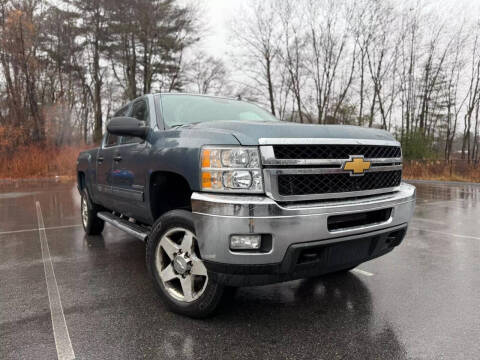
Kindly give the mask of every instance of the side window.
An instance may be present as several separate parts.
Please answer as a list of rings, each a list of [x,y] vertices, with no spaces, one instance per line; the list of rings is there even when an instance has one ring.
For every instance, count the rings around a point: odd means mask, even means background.
[[[149,118],[149,110],[147,104],[145,100],[141,100],[134,103],[132,109],[130,116],[139,120],[143,121],[147,124],[148,124]],[[123,136],[121,140],[121,144],[140,143],[142,140],[139,138],[135,137]]]
[[[116,117],[127,116],[129,108],[128,104],[127,106],[124,107],[117,111],[113,116]]]
[[[107,133],[106,137],[105,146],[106,147],[114,146],[120,144],[120,137],[116,135],[114,135]],[[116,112],[114,113],[113,117],[126,116],[127,116],[129,108],[129,106],[127,105],[120,109]]]
[[[105,147],[109,147],[111,146],[118,145],[119,143],[119,136],[110,134],[111,133],[107,133],[107,137],[105,143]]]
[[[145,100],[141,100],[134,103],[131,114],[130,116],[142,121],[148,122],[149,118],[148,106]]]

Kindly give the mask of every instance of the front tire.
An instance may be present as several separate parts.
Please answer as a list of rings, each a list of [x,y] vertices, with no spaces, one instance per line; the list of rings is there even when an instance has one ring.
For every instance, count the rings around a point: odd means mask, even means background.
[[[82,223],[84,230],[87,235],[99,235],[103,231],[104,225],[104,221],[97,217],[98,207],[92,203],[89,197],[88,193],[86,189],[84,189],[81,194],[81,211]]]
[[[147,242],[146,259],[148,269],[154,281],[154,286],[164,304],[173,312],[195,318],[203,318],[213,313],[221,300],[224,289],[222,285],[215,282],[209,275],[207,270],[200,257],[191,213],[183,210],[173,210],[160,217],[155,223]]]

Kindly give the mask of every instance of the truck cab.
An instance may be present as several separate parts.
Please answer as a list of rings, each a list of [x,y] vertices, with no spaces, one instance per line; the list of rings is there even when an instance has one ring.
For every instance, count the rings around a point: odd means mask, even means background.
[[[226,288],[250,285],[259,285],[349,270],[364,262],[386,254],[400,244],[404,237],[415,207],[415,187],[402,182],[402,155],[400,145],[387,131],[350,126],[302,124],[282,122],[257,105],[233,99],[185,94],[149,94],[135,100],[121,108],[107,125],[107,132],[100,147],[80,154],[78,160],[78,186],[81,196],[82,223],[87,234],[99,234],[106,222],[146,242],[147,266],[160,297],[171,310],[190,316],[200,317],[212,314]]]

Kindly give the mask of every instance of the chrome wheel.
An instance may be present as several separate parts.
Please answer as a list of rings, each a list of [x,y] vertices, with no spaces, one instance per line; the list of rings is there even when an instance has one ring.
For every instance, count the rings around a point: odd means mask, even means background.
[[[83,196],[81,204],[81,210],[82,222],[84,227],[87,227],[88,221],[88,205],[87,200],[85,196]]]
[[[208,281],[208,277],[206,268],[202,261],[196,256],[195,241],[195,235],[189,230],[182,228],[174,228],[165,233],[159,242],[155,252],[155,262],[156,270],[163,285],[170,296],[176,300],[186,302],[191,302],[197,300],[204,292]]]

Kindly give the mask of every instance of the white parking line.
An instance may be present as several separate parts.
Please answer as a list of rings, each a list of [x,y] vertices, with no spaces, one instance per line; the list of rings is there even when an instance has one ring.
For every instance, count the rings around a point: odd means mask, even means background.
[[[418,207],[427,207],[432,206],[439,207],[443,207],[462,208],[459,206],[462,201],[454,200],[443,200],[441,201],[434,201],[420,202],[415,206]]]
[[[367,271],[356,268],[350,271],[367,276],[369,276],[369,277],[374,275],[374,274]]]
[[[440,221],[429,219],[422,218],[416,217],[415,216],[412,220],[412,222],[425,222],[430,224],[434,224],[445,225],[445,221]]]
[[[45,229],[40,203],[36,200],[36,205],[39,234],[46,281],[48,295],[50,307],[53,330],[58,359],[61,360],[73,360],[75,357],[66,323],[60,296],[51,258],[47,239]]]
[[[30,229],[16,230],[10,231],[0,232],[0,235],[5,235],[18,233],[27,232],[37,231],[40,229],[36,228],[34,229]],[[74,224],[76,225],[72,225],[56,226],[43,228],[43,229],[48,230],[60,229],[69,228],[80,227],[83,225],[79,224]]]
[[[480,237],[479,237],[468,235],[457,234],[440,231],[438,231],[427,229],[413,227],[409,227],[409,229],[420,231],[422,231],[434,233],[445,235],[462,238],[466,238],[471,239],[480,240]]]

